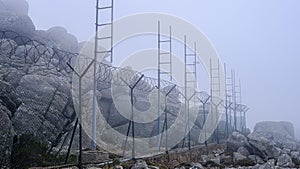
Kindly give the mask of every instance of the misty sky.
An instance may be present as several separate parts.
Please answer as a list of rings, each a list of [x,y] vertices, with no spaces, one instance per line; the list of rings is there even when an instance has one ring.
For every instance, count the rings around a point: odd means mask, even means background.
[[[243,94],[243,102],[251,108],[248,114],[248,123],[250,127],[254,126],[255,122],[264,120],[283,121],[289,121],[293,122],[298,133],[299,138],[300,125],[298,122],[300,118],[299,104],[300,86],[300,80],[299,76],[300,68],[300,0],[228,0],[224,1],[210,0],[119,0],[115,2],[115,19],[136,13],[151,12],[161,12],[181,17],[194,25],[208,37],[215,47],[222,61],[227,63],[228,67],[235,68],[237,75],[242,80]],[[94,34],[95,10],[95,0],[27,0],[30,6],[29,14],[38,29],[47,29],[54,26],[63,26],[71,33],[77,37],[80,42],[88,39]]]

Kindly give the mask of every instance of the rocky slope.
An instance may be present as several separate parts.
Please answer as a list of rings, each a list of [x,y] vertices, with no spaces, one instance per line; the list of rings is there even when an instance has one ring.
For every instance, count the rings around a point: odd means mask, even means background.
[[[261,122],[256,124],[255,129],[252,133],[245,135],[237,132],[233,132],[229,139],[226,142],[225,146],[211,144],[207,147],[197,148],[189,153],[188,150],[185,154],[184,152],[173,153],[155,158],[146,158],[115,165],[114,168],[125,168],[138,169],[147,168],[151,169],[162,168],[192,169],[213,168],[228,168],[251,169],[272,169],[295,168],[300,168],[300,142],[294,139],[293,126],[290,122]],[[192,157],[188,154],[192,153]]]
[[[55,153],[67,145],[69,136],[73,129],[76,116],[71,95],[71,72],[66,70],[66,61],[70,58],[75,57],[79,49],[77,39],[62,27],[54,27],[45,31],[36,29],[28,14],[28,3],[24,0],[0,0],[0,122],[0,168],[10,168],[11,155],[14,143],[18,142],[19,137],[27,134],[46,144],[49,152]],[[194,168],[201,168],[201,166],[235,166],[239,163],[249,160],[258,167],[278,166],[283,167],[295,167],[300,159],[299,150],[299,144],[294,138],[294,132],[291,124],[283,122],[279,123],[270,122],[258,123],[254,132],[246,136],[234,132],[227,143],[227,149],[199,157],[199,160],[187,165],[181,165],[177,167],[188,166]],[[98,101],[105,117],[110,125],[117,128],[121,133],[126,133],[128,122],[116,109],[111,96],[109,84],[99,82],[98,90],[101,96]],[[137,128],[148,129],[135,133],[141,137],[157,134],[157,121],[144,125],[136,125]],[[170,114],[168,123],[172,125],[178,114],[178,98],[168,100],[168,114]],[[203,121],[204,111],[200,111],[191,133],[192,144],[196,143]],[[135,104],[137,109],[144,109],[149,107],[145,92],[136,92],[135,97],[137,101]],[[223,122],[219,126],[220,131],[214,134],[210,142],[216,141],[214,136],[218,135],[220,140],[225,138],[225,126]],[[89,147],[90,141],[85,135],[84,148]],[[133,168],[145,167],[145,162],[139,162]],[[147,88],[149,84],[145,82],[142,87]],[[164,90],[171,86],[167,86]]]
[[[61,50],[72,52],[78,52],[78,43],[76,38],[68,33],[64,28],[59,27],[55,27],[45,31],[36,30],[33,23],[28,15],[28,3],[24,0],[0,0],[0,29],[1,33],[0,40],[0,126],[0,157],[0,168],[9,168],[10,164],[10,158],[13,144],[20,135],[29,134],[48,145],[50,149],[59,149],[59,146],[72,129],[76,114],[74,113],[70,90],[70,75],[64,71],[58,72],[56,68],[61,64],[56,62],[54,58],[64,57],[62,52],[58,52]],[[51,50],[55,47],[58,51]],[[51,61],[48,57],[53,57]]]

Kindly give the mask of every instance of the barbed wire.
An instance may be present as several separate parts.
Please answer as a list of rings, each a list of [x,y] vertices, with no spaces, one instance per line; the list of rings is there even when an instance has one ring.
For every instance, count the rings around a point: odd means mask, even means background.
[[[81,54],[77,53],[68,52],[58,48],[47,45],[37,40],[35,40],[22,36],[15,32],[7,30],[9,31],[0,31],[0,62],[7,67],[13,67],[21,70],[25,70],[28,74],[39,72],[57,72],[62,74],[69,78],[72,76],[73,70],[69,65],[74,66],[79,57],[86,57]],[[157,78],[149,77],[145,76],[140,72],[127,68],[115,67],[98,61],[97,66],[96,82],[99,91],[103,83],[107,83],[106,89],[111,88],[112,85],[116,85],[128,87],[127,83],[130,85],[135,84],[138,79],[143,76],[142,80],[138,83],[134,89],[140,92],[135,93],[144,96],[157,89],[163,94],[165,95],[170,91],[168,95],[168,99],[174,101],[179,101],[183,103],[186,101],[188,96],[185,96],[185,88],[177,85],[175,83],[162,79],[160,81],[160,90],[158,87],[159,82]],[[71,123],[75,122],[75,117],[72,117],[72,121],[69,121],[60,136],[56,138],[51,138],[52,143],[51,148],[56,147],[57,154],[67,151],[68,145],[72,140],[70,132],[75,126]],[[27,111],[41,111],[46,114],[49,109],[54,109],[52,102],[47,105],[40,102],[28,102],[28,105],[25,107]],[[209,104],[209,97],[211,97],[206,91],[199,92],[198,93],[194,88],[192,92],[197,92],[194,96],[197,99],[203,102],[207,100],[205,103]],[[20,94],[21,99],[25,100],[30,95],[36,94],[38,96],[42,94],[18,87],[17,89]],[[49,101],[55,99],[56,93],[52,93],[54,94],[45,96]],[[237,105],[236,109],[240,112],[247,108],[243,105]],[[69,102],[70,94],[64,96],[64,101]],[[58,138],[63,142],[59,144]],[[230,107],[230,109],[234,109],[236,107]],[[67,107],[69,103],[65,103]],[[28,126],[33,128],[35,126]]]

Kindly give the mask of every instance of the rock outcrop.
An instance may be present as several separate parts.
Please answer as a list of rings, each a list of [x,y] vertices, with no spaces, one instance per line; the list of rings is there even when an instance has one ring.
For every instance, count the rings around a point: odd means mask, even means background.
[[[0,30],[4,31],[5,30],[13,31],[17,32],[21,35],[23,36],[32,37],[35,33],[35,27],[32,21],[28,15],[28,5],[27,1],[23,0],[1,0],[0,3]]]
[[[258,165],[262,165],[259,167],[275,168],[275,166],[280,167],[289,168],[297,166],[299,167],[300,142],[294,139],[293,126],[290,122],[259,122],[255,127],[253,133],[246,136],[236,132],[233,132],[227,143],[227,147],[229,152],[233,152],[234,158],[241,157],[239,154],[248,155],[247,159],[253,162]]]
[[[1,122],[0,127],[0,157],[0,168],[10,168],[10,161],[14,141],[18,139],[21,135],[28,134],[32,136],[36,139],[48,145],[49,152],[55,152],[61,150],[69,140],[65,138],[69,137],[74,125],[76,115],[74,111],[71,95],[71,74],[58,70],[67,64],[58,59],[64,55],[63,50],[70,52],[78,52],[78,43],[76,38],[67,32],[64,28],[56,27],[50,29],[43,34],[44,31],[37,31],[32,21],[28,15],[28,4],[26,0],[0,0],[0,30],[1,34],[0,38],[0,118]],[[52,49],[56,47],[57,52]],[[41,34],[45,36],[38,36]]]
[[[294,127],[292,123],[283,121],[281,122],[266,121],[264,122],[260,122],[255,125],[254,130],[255,133],[260,133],[258,134],[263,135],[267,138],[273,138],[275,141],[287,138],[290,139],[290,138],[294,138]]]

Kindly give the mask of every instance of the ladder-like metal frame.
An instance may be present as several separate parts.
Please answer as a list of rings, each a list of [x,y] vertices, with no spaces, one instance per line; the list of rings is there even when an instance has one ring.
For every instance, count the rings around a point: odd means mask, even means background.
[[[232,107],[234,115],[234,129],[235,131],[239,130],[237,128],[237,99],[236,88],[236,84],[235,71],[233,70],[231,70],[232,84],[231,82],[232,86],[232,97],[233,105]]]
[[[157,41],[158,47],[158,81],[157,88],[159,91],[160,93],[161,87],[161,80],[163,77],[161,76],[167,75],[169,76],[169,80],[172,81],[172,28],[173,27],[169,26],[169,37],[165,38],[161,33],[161,25],[159,20],[158,22],[158,43]],[[161,117],[160,111],[161,113],[160,107],[160,103],[161,97],[160,99],[160,94],[159,92],[157,102],[158,100],[158,135],[161,131],[160,124],[160,115]],[[167,44],[169,47],[169,51],[162,51],[162,46],[163,44]],[[161,137],[158,137],[158,147],[162,146],[161,145]],[[169,67],[169,70],[166,71],[162,71],[162,66],[167,67]],[[167,59],[164,58],[168,57],[167,58]]]
[[[189,99],[186,99],[191,96],[188,96],[188,88],[192,88],[192,89],[197,87],[197,54],[196,41],[194,44],[194,48],[192,52],[191,49],[188,48],[187,43],[187,38],[185,34],[184,39],[184,54],[185,72],[184,76],[185,84],[184,82],[185,87],[184,92],[185,101],[186,125],[185,130],[189,129],[190,128],[189,123]],[[190,132],[188,133],[188,146],[190,150]],[[186,138],[184,138],[183,142],[183,146],[185,144]],[[192,94],[194,93],[189,93]],[[192,63],[191,61],[192,59]]]
[[[158,21],[158,88],[160,88],[160,81],[163,75],[169,75],[169,80],[172,81],[172,29],[170,25],[169,29],[169,36],[167,39],[162,36],[161,32],[161,28],[160,21]],[[167,44],[169,47],[169,51],[162,51],[162,46],[163,44]],[[163,71],[161,70],[162,66],[169,67],[169,70]],[[168,59],[165,59],[166,58]]]
[[[189,54],[188,50],[186,36],[184,38],[184,51],[185,73],[185,96],[188,97],[187,94],[187,89],[190,88],[197,88],[197,54],[196,41],[194,44],[194,49],[191,54],[190,52]],[[192,62],[189,61],[193,60],[192,61]],[[190,59],[191,58],[193,59]]]
[[[226,122],[226,132],[227,138],[229,135],[229,126],[233,127],[232,126],[232,120],[231,107],[233,103],[232,101],[233,99],[233,94],[232,96],[233,91],[232,78],[232,76],[228,75],[228,73],[227,68],[225,62],[224,64],[225,80],[226,85],[225,90],[225,106]]]
[[[215,95],[219,96],[221,92],[221,87],[220,70],[220,64],[218,61],[217,66],[214,66],[211,59],[210,62],[210,81],[211,93],[211,97],[212,95],[211,100],[212,100]]]
[[[238,83],[235,84],[235,93],[236,103],[239,104],[237,105],[242,104],[242,93],[241,82],[239,79]],[[243,117],[243,113],[240,111],[239,110],[240,115],[239,116],[239,122],[240,122],[239,126],[239,130],[241,133],[243,126],[243,119],[242,121]]]
[[[96,22],[95,43],[95,56],[102,54],[106,54],[105,58],[108,62],[113,63],[113,25],[114,11],[113,6],[114,8],[114,0],[111,0],[111,4],[107,6],[101,6],[101,0],[97,0],[96,11]],[[100,22],[101,14],[101,13],[106,11],[109,10],[110,14],[110,21],[108,22]],[[109,26],[111,27],[110,31],[110,35],[99,35],[99,33],[98,31],[105,26]],[[110,40],[110,45],[109,49],[105,50],[101,50],[98,45],[102,43],[105,40]]]
[[[114,5],[114,0],[111,0],[111,4],[108,6],[101,6],[100,2],[102,1],[100,0],[96,0],[96,13],[95,32],[94,61],[94,76],[93,96],[93,100],[92,121],[92,140],[91,147],[93,151],[96,149],[96,135],[97,131],[96,126],[97,126],[96,115],[97,95],[96,97],[97,86],[96,77],[98,60],[99,56],[105,54],[104,60],[105,58],[108,62],[113,63],[113,27],[114,9],[113,11]],[[110,14],[110,22],[104,23],[100,23],[100,21],[101,13],[106,10],[109,10]],[[110,35],[106,36],[102,35],[103,36],[99,35],[99,30],[106,26],[110,26]],[[99,44],[103,43],[103,40],[110,40],[110,44],[109,49],[104,50],[99,48]]]
[[[217,61],[217,65],[213,65],[211,58],[210,60],[210,81],[211,99],[210,97],[211,101],[210,107],[211,105],[211,111],[213,111],[213,107],[212,107],[214,103],[213,102],[214,97],[216,96],[220,96],[221,92],[221,86],[220,69],[220,65],[219,61]],[[219,125],[217,125],[216,134],[216,139],[218,143],[219,141],[219,135],[218,137],[219,131]]]

